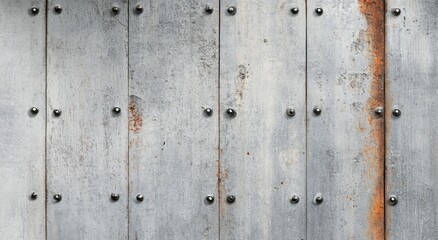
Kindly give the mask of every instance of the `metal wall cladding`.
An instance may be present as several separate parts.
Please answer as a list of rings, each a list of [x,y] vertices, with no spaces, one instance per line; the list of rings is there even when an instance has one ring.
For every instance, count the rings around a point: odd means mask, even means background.
[[[0,234],[4,239],[343,239],[434,239],[437,234],[438,210],[434,200],[438,194],[438,183],[435,145],[438,128],[435,123],[438,87],[434,80],[437,74],[438,2],[431,0],[418,1],[410,0],[277,0],[269,1],[247,0],[163,0],[97,0],[15,1],[7,0],[0,3],[3,12],[0,16],[1,35],[0,80]]]

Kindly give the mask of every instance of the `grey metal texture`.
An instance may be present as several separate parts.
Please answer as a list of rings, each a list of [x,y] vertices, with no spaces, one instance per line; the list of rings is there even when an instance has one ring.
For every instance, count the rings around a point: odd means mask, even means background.
[[[387,4],[386,42],[387,50],[386,113],[387,120],[386,127],[386,200],[392,195],[397,196],[398,202],[395,206],[386,206],[386,217],[387,239],[436,239],[438,235],[438,207],[437,203],[438,191],[438,164],[437,160],[438,152],[436,145],[438,141],[437,109],[438,101],[438,84],[437,80],[438,72],[438,15],[438,2],[434,0],[413,1],[389,0]],[[391,115],[394,108],[400,108],[401,114],[398,118]],[[402,10],[399,16],[394,16],[391,12],[394,8],[398,8]]]
[[[129,126],[130,222],[129,235],[131,239],[217,239],[219,230],[217,173],[218,169],[218,113],[219,1],[178,0],[153,0],[143,1],[132,0],[129,7],[133,9],[140,3],[143,7],[143,13],[130,13],[129,76]],[[205,198],[210,194],[217,197],[212,204],[208,204]],[[204,10],[208,3],[213,7],[213,14],[208,14]],[[138,202],[135,198],[138,192],[144,195],[144,202]],[[205,108],[210,108],[214,111],[211,117],[204,113]]]
[[[47,203],[47,239],[128,239],[128,82],[128,5],[126,1],[102,0],[98,1],[78,0],[53,0],[48,4],[47,47],[47,111],[47,186],[48,190]],[[115,3],[122,9],[118,15],[114,15],[111,10]],[[60,109],[63,113],[58,118],[51,113],[55,109]],[[62,199],[59,203],[53,199],[54,194],[62,194]],[[117,202],[111,199],[112,192],[121,195]],[[120,107],[122,112],[118,115],[112,112],[113,107]],[[56,13],[54,7],[59,4],[62,8],[62,13]]]
[[[307,239],[384,239],[384,234],[384,169],[384,118],[374,115],[374,109],[384,104],[383,84],[384,80],[384,1],[364,0],[308,0],[307,5],[307,113],[308,117],[307,138],[307,194],[308,198],[307,211]],[[318,193],[324,198],[320,205],[311,201]],[[315,105],[322,109],[322,114],[316,115],[313,111]],[[315,8],[323,8],[323,14],[319,15],[315,12]]]
[[[220,59],[220,161],[220,239],[306,239],[306,192],[305,188],[306,144],[305,121],[306,117],[305,100],[305,67],[306,53],[305,49],[306,17],[304,0],[280,0],[270,1],[248,0],[222,0],[221,4]],[[294,193],[301,198],[299,204],[293,204],[289,201]],[[297,113],[292,118],[286,114],[287,108],[294,108]],[[228,108],[234,109],[237,115],[233,118],[225,113]],[[227,203],[227,197],[230,193],[236,196],[235,203]],[[302,10],[296,16],[290,12],[295,6]],[[235,6],[237,10],[234,16],[229,13],[227,8]]]
[[[35,1],[25,0],[21,1],[9,0],[2,0],[0,4],[0,9],[4,9],[0,15],[0,49],[2,53],[0,57],[0,239],[43,239],[45,235],[45,14],[42,10],[38,15],[33,15],[30,10],[34,5],[42,9],[46,6],[43,2],[33,5]],[[39,111],[37,115],[31,114],[30,108],[37,107]],[[39,196],[33,201],[30,196],[33,191]]]

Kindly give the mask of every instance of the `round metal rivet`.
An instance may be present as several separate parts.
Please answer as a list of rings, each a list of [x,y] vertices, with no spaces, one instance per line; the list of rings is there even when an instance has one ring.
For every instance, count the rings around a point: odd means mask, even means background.
[[[31,8],[31,12],[33,15],[37,15],[39,12],[39,8],[34,6],[34,7]]]
[[[121,109],[118,107],[114,107],[113,109],[113,113],[118,114],[122,113],[121,112]]]
[[[236,117],[237,114],[235,110],[230,108],[228,109],[227,109],[226,113],[227,113],[229,117],[233,118]]]
[[[54,109],[56,110],[53,110],[53,114],[57,117],[61,116],[62,111],[58,109]]]
[[[30,196],[30,197],[32,200],[36,200],[38,196],[39,195],[35,192],[32,192]]]
[[[294,109],[292,108],[290,108],[286,110],[286,112],[287,116],[291,117],[295,116],[296,113]]]
[[[63,9],[62,8],[60,5],[56,5],[54,8],[54,11],[59,14],[60,13],[61,13]]]
[[[291,203],[293,204],[297,204],[300,200],[298,196],[297,195],[293,195],[290,200]]]
[[[227,12],[231,15],[235,15],[237,11],[237,8],[234,6],[230,6],[229,8],[228,6]]]
[[[297,7],[295,7],[291,9],[291,13],[294,14],[298,14],[299,12],[299,8]]]
[[[35,115],[39,113],[39,109],[37,107],[33,107],[30,109],[31,113]]]
[[[205,199],[207,203],[212,204],[214,201],[214,197],[212,195],[208,195]]]
[[[144,200],[144,196],[143,195],[139,193],[139,195],[138,193],[136,197],[137,201],[142,202]]]
[[[204,111],[205,115],[210,116],[212,116],[213,112],[214,111],[210,108],[208,108],[204,109]]]
[[[237,198],[233,195],[228,195],[227,198],[227,202],[230,203],[234,203],[236,199]]]
[[[53,198],[54,198],[55,201],[60,202],[62,199],[62,195],[58,194],[55,194]]]
[[[313,111],[315,115],[320,115],[322,112],[322,110],[318,107],[314,107]]]
[[[397,117],[401,116],[401,110],[397,108],[395,109],[393,109],[393,115]]]
[[[397,8],[396,8],[392,10],[393,15],[398,16],[401,14],[401,9]]]
[[[144,10],[143,6],[142,5],[139,5],[135,6],[135,12],[139,14],[143,12]]]
[[[314,200],[316,204],[321,204],[323,201],[323,197],[321,196],[316,196]]]
[[[212,6],[211,5],[207,5],[205,8],[205,12],[209,14],[212,14],[214,10]]]
[[[111,199],[114,201],[118,201],[120,197],[119,194],[115,193],[112,193],[111,195]]]
[[[392,205],[396,205],[398,201],[396,196],[390,196],[388,200],[389,204]]]
[[[384,108],[379,107],[377,108],[376,108],[374,112],[375,112],[376,115],[381,116],[382,116],[384,112],[383,109]]]
[[[315,10],[316,14],[320,16],[321,15],[323,14],[323,9],[321,8],[316,8]]]
[[[112,12],[116,15],[119,14],[120,10],[121,9],[117,6],[113,6],[112,8]]]

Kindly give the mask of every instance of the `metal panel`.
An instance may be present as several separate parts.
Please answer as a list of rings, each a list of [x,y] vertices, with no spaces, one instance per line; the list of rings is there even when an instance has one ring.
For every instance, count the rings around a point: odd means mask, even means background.
[[[387,239],[436,239],[438,235],[438,206],[436,200],[438,196],[438,164],[437,160],[438,152],[436,145],[438,141],[437,108],[438,100],[437,96],[438,88],[437,76],[438,72],[438,15],[438,2],[434,0],[417,1],[413,0],[392,0],[387,2],[387,57],[386,114],[387,118],[386,131],[387,142],[386,153],[386,200],[393,195],[397,197],[398,203],[392,207],[388,202],[386,218],[387,233]],[[399,109],[402,114],[398,117],[392,115],[393,109]],[[402,11],[398,16],[392,12],[396,7]]]
[[[383,82],[384,74],[384,1],[376,0],[308,0],[308,28],[307,49],[308,53],[307,76],[308,103],[307,107],[308,121],[308,137],[307,184],[309,204],[307,210],[308,219],[307,239],[384,239],[384,233],[384,146],[384,118],[373,111],[377,108],[383,106],[384,100]],[[314,197],[321,196],[324,202],[318,203]],[[314,112],[314,106],[322,110],[320,115]],[[316,8],[321,8],[323,13],[319,15]]]
[[[94,1],[82,0],[57,0],[49,2],[48,11],[48,47],[47,51],[48,81],[47,171],[48,197],[47,203],[48,239],[128,239],[128,230],[128,171],[127,167],[128,133],[128,27],[128,15],[127,2],[122,0],[117,1],[109,0]],[[113,193],[120,194],[120,199],[116,202],[109,197]],[[114,5],[120,6],[120,12],[116,15],[111,10]],[[63,113],[58,117],[51,113],[56,109],[60,109]],[[54,199],[54,194],[62,194],[62,200],[58,202]],[[113,107],[120,107],[121,111],[118,115],[113,112]],[[62,12],[56,13],[57,4],[62,8]]]
[[[2,239],[44,239],[45,233],[45,97],[45,3],[41,1],[22,0],[24,1],[4,0],[0,2],[1,12],[0,17],[0,28],[2,32],[0,36],[0,47],[2,54],[0,58],[0,172],[0,235]],[[30,9],[35,6],[39,9],[38,14],[33,14]],[[36,114],[31,112],[31,107],[35,107],[40,111]],[[30,198],[33,191],[39,196],[35,199]]]
[[[221,101],[220,124],[220,166],[220,188],[221,198],[220,207],[221,239],[304,239],[306,232],[305,159],[306,155],[305,138],[305,61],[306,57],[305,46],[305,0],[272,0],[268,1],[250,0],[221,0],[221,12],[220,97]],[[300,198],[299,203],[293,205],[290,201],[293,194]],[[227,195],[234,195],[237,200],[233,203],[227,203]],[[235,110],[237,114],[234,118],[227,114],[228,107]],[[295,109],[295,116],[291,117],[286,114],[288,108]],[[229,11],[231,7],[236,7],[237,11],[234,16]],[[293,7],[298,7],[298,15],[291,12]]]
[[[130,42],[129,46],[130,76],[129,128],[130,184],[130,238],[135,239],[218,239],[218,212],[217,189],[218,153],[218,29],[219,24],[218,1],[178,0],[153,0],[143,1],[131,0],[130,5]],[[210,194],[217,198],[212,204],[208,204],[204,197]],[[204,9],[209,4],[213,9],[213,14],[208,14]],[[203,111],[209,107],[214,111],[211,117]],[[136,199],[138,192],[144,196],[142,203]],[[143,13],[136,12],[138,4],[143,5]]]

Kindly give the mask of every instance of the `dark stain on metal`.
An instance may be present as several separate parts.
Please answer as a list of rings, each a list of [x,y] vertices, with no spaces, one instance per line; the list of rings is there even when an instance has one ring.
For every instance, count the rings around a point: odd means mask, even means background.
[[[370,62],[371,80],[369,92],[370,96],[365,107],[365,110],[368,116],[369,131],[366,137],[366,141],[364,145],[363,153],[368,164],[367,173],[370,185],[374,186],[372,196],[370,196],[369,214],[368,218],[369,228],[368,232],[369,238],[376,239],[384,239],[384,201],[385,203],[384,194],[384,119],[376,116],[374,110],[380,106],[384,106],[384,84],[385,62],[385,4],[383,0],[358,0],[360,10],[366,19],[367,23],[367,32],[366,36],[369,42]]]

